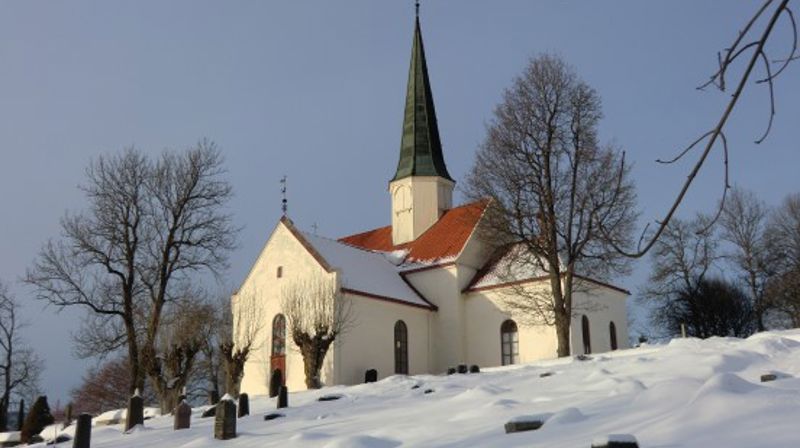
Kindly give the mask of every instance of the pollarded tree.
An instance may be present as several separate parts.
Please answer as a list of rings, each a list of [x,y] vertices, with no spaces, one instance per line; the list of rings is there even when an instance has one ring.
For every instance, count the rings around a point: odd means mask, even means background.
[[[235,303],[227,302],[221,309],[221,314],[219,320],[219,351],[222,365],[225,375],[225,381],[226,393],[234,396],[238,396],[244,372],[244,367],[251,354],[259,349],[259,334],[264,327],[264,312],[257,300],[257,294],[234,296]]]
[[[282,290],[281,306],[288,322],[288,328],[294,343],[302,355],[304,364],[305,382],[309,389],[322,388],[321,371],[325,357],[331,344],[354,324],[354,316],[351,304],[334,282],[321,277],[290,284]]]
[[[605,280],[613,274],[627,271],[628,260],[615,249],[628,246],[635,219],[635,191],[622,155],[616,148],[601,145],[597,136],[597,127],[602,116],[600,99],[597,93],[577,76],[573,69],[557,56],[545,55],[531,60],[523,72],[504,93],[502,102],[496,108],[485,139],[477,154],[476,161],[468,177],[467,194],[473,199],[492,198],[491,205],[484,221],[483,234],[486,240],[498,246],[513,244],[515,249],[509,252],[515,265],[525,265],[530,275],[543,274],[549,278],[549,286],[545,293],[516,288],[506,299],[508,306],[536,323],[552,324],[556,328],[559,356],[570,355],[570,324],[573,313],[573,292],[581,286],[580,275]]]

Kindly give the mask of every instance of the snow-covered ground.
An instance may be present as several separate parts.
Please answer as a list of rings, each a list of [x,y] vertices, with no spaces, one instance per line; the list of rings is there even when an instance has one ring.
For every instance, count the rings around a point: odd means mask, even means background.
[[[281,410],[285,417],[265,422],[262,416],[275,411],[275,400],[263,397],[251,398],[251,416],[238,419],[238,438],[224,442],[213,439],[213,418],[199,419],[199,408],[193,415],[191,430],[172,431],[172,416],[160,417],[145,421],[145,427],[130,434],[122,434],[120,425],[93,428],[92,447],[365,447],[384,448],[400,446],[451,447],[479,446],[494,447],[590,447],[593,441],[615,434],[633,434],[641,447],[748,447],[800,447],[800,331],[763,333],[744,340],[730,338],[680,339],[661,345],[595,355],[588,361],[565,359],[486,370],[479,374],[440,376],[391,377],[377,383],[289,394],[290,408]],[[545,424],[536,431],[506,434],[503,425],[511,419],[533,415],[546,418]],[[319,402],[317,397],[340,393],[340,400]],[[779,379],[761,384],[761,374],[775,373]]]

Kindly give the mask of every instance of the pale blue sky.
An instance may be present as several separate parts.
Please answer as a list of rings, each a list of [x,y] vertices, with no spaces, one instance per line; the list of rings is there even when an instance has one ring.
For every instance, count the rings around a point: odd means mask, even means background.
[[[59,233],[58,221],[66,209],[77,210],[84,204],[77,187],[90,158],[131,145],[155,154],[165,147],[185,147],[206,136],[223,148],[236,196],[231,204],[237,223],[245,227],[227,279],[233,287],[242,279],[280,215],[279,178],[288,174],[290,216],[303,229],[317,223],[321,235],[340,236],[389,223],[387,184],[396,167],[413,22],[413,1],[216,1],[56,2],[3,0],[0,11],[0,277],[14,283],[32,261],[42,242]],[[644,219],[652,220],[666,208],[688,170],[687,165],[666,168],[655,163],[712,126],[727,95],[694,90],[715,67],[716,52],[730,42],[759,1],[539,1],[434,0],[422,2],[422,25],[446,162],[452,177],[461,182],[484,135],[485,124],[504,89],[532,55],[555,51],[603,96],[605,115],[600,134],[625,148],[634,167]],[[772,136],[760,146],[752,144],[766,122],[768,105],[763,87],[750,88],[731,122],[731,179],[776,204],[787,192],[800,190],[797,119],[800,109],[800,67],[795,66],[777,83],[778,111]],[[60,313],[30,300],[30,291],[20,284],[12,285],[33,325],[26,331],[47,363],[44,386],[51,397],[65,397],[83,373],[88,362],[73,360],[69,335],[77,326],[79,312]],[[712,158],[682,210],[682,215],[712,207],[721,189],[719,156]],[[640,262],[633,276],[616,282],[634,290],[646,279],[647,262]]]

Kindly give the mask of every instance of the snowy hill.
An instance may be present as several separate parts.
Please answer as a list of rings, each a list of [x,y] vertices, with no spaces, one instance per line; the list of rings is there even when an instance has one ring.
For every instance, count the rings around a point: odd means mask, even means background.
[[[251,399],[251,416],[238,419],[239,437],[230,441],[213,440],[213,418],[199,419],[199,409],[194,412],[191,429],[173,432],[171,416],[145,421],[145,428],[124,436],[119,425],[93,428],[92,447],[133,447],[152,446],[175,447],[368,447],[423,446],[430,447],[498,446],[589,447],[595,438],[618,433],[634,434],[641,447],[800,447],[800,433],[796,432],[800,415],[800,331],[761,333],[745,340],[729,338],[679,339],[662,346],[652,346],[597,355],[586,361],[565,359],[487,370],[479,374],[444,376],[391,377],[377,383],[289,394],[290,408],[282,410],[286,417],[264,422],[263,415],[275,411],[275,400],[261,397]],[[503,427],[511,418],[539,413],[548,420],[539,430],[505,435]],[[761,384],[760,376],[771,372],[778,380]],[[341,394],[339,400],[319,402],[319,396]]]

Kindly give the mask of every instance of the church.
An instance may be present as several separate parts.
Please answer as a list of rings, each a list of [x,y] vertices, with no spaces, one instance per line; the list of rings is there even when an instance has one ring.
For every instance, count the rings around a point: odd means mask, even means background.
[[[553,326],[525,324],[525,316],[515,315],[504,307],[505,298],[522,287],[532,291],[548,289],[546,277],[518,269],[515,279],[503,274],[509,260],[481,240],[479,229],[489,201],[481,201],[454,206],[452,202],[455,181],[448,173],[441,145],[418,16],[414,31],[399,158],[395,175],[388,184],[391,213],[391,225],[339,238],[327,238],[301,231],[285,216],[276,225],[239,290],[231,299],[235,314],[239,300],[253,299],[264,321],[245,368],[240,390],[251,394],[267,394],[272,371],[280,370],[290,391],[306,389],[302,355],[293,345],[281,307],[281,295],[288,284],[318,277],[334,283],[351,310],[353,320],[347,332],[336,338],[325,358],[321,380],[326,385],[362,383],[367,369],[377,369],[379,379],[398,374],[439,374],[461,364],[489,367],[556,358],[557,339]],[[570,340],[573,354],[595,353],[629,347],[626,312],[627,290],[588,278],[581,278],[586,287],[574,294],[576,312],[572,319]]]

